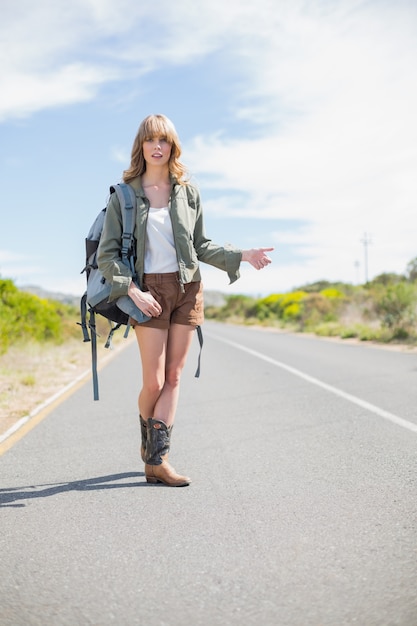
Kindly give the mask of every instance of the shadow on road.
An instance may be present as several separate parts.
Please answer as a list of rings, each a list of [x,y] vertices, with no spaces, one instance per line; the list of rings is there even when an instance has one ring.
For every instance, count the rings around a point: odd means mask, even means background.
[[[115,489],[147,486],[147,482],[119,482],[134,478],[138,478],[144,476],[144,472],[128,472],[104,476],[64,483],[59,483],[0,489],[0,508],[9,507],[25,507],[24,503],[18,503],[20,501],[53,496],[66,492],[77,491],[85,491],[109,489]]]

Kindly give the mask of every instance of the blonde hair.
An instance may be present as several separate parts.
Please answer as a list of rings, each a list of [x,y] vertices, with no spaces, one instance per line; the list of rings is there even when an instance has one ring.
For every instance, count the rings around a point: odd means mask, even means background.
[[[153,114],[146,117],[140,125],[132,147],[130,167],[123,172],[123,181],[126,183],[139,176],[143,175],[146,170],[146,163],[143,153],[143,144],[146,139],[151,139],[155,137],[164,137],[171,146],[171,154],[168,165],[170,174],[181,184],[187,184],[187,169],[179,160],[181,153],[181,147],[179,138],[176,130],[172,122],[165,116],[161,114]]]

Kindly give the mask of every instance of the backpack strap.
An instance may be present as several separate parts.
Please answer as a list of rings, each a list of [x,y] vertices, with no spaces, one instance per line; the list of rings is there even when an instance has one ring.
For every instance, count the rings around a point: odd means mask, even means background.
[[[123,228],[121,247],[121,255],[123,259],[129,263],[132,271],[133,278],[136,277],[132,252],[133,252],[134,239],[133,235],[136,215],[136,194],[133,188],[129,185],[125,183],[120,183],[111,187],[110,190],[116,192],[119,202],[121,208]]]
[[[91,337],[92,370],[93,394],[94,401],[100,400],[99,399],[98,374],[97,369],[97,338],[95,318],[95,314],[93,310],[90,310],[89,324]]]
[[[201,367],[201,359],[203,344],[203,335],[201,326],[197,326],[196,329],[200,348],[199,351],[197,368],[195,373],[195,377],[199,379]],[[193,194],[191,186],[187,184],[185,187],[187,197],[187,201],[190,207],[196,210],[196,205],[195,198]]]
[[[201,326],[196,326],[196,329],[200,347],[198,358],[198,362],[197,369],[195,375],[196,378],[199,378],[200,374],[201,356],[203,345],[203,335],[202,331]]]
[[[87,324],[87,292],[85,292],[82,297],[80,303],[80,310],[81,322],[76,323],[82,327],[83,337],[83,342],[89,342],[90,340]]]
[[[134,261],[134,239],[133,235],[136,216],[136,194],[134,190],[129,184],[124,183],[120,183],[112,187],[116,193],[118,197],[122,213],[123,228],[121,253],[122,257],[130,266],[133,280],[137,279]],[[124,335],[124,338],[127,338],[130,328],[130,322],[128,321]]]

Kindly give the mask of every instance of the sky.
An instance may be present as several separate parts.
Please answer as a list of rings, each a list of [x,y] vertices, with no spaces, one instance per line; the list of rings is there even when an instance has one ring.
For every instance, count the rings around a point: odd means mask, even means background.
[[[271,265],[260,272],[242,263],[240,280],[230,286],[225,272],[202,265],[205,289],[258,296],[283,292],[320,280],[360,284],[384,272],[405,273],[408,263],[417,256],[417,3],[412,0],[160,0],[156,3],[128,0],[0,0],[0,186],[0,278],[11,278],[18,286],[31,285],[76,296],[84,291],[85,237],[98,212],[107,204],[109,186],[119,181],[130,162],[130,150],[141,120],[150,113],[164,113],[174,122],[182,143],[182,158],[202,196],[207,235],[219,244],[231,243],[242,249],[274,246]]]

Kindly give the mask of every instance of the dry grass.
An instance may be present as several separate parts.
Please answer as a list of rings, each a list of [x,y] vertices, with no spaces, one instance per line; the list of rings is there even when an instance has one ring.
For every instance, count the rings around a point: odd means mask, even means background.
[[[31,343],[23,347],[13,347],[4,355],[0,356],[0,435],[7,431],[11,426],[21,418],[30,414],[40,405],[84,373],[91,371],[91,343],[84,343],[79,339],[73,339],[60,346]],[[124,339],[122,332],[113,339],[114,350],[105,350],[103,341],[98,341],[98,359],[100,365],[129,343],[135,340],[134,333],[130,333],[128,339]]]

